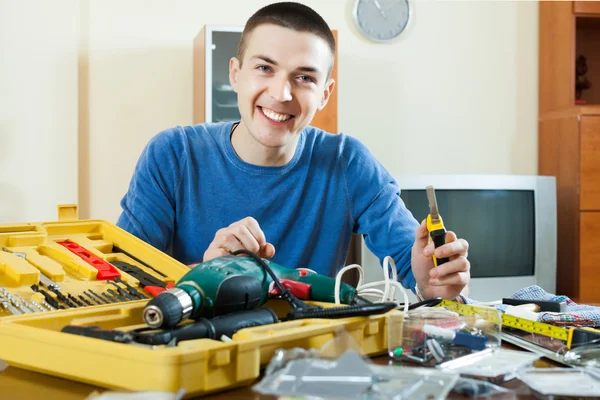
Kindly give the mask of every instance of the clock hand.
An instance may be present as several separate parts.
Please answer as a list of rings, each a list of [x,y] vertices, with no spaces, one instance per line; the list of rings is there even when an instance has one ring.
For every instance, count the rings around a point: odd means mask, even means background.
[[[388,19],[387,18],[385,14],[385,13],[381,7],[378,1],[379,0],[373,0],[375,5],[379,11],[380,13],[384,18],[384,19]]]

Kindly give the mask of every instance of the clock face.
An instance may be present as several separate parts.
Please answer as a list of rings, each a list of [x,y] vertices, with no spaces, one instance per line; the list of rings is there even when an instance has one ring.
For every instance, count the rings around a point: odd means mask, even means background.
[[[354,11],[354,20],[361,32],[370,39],[376,41],[388,41],[396,38],[403,32],[407,25],[410,17],[410,8],[407,0],[355,0]]]

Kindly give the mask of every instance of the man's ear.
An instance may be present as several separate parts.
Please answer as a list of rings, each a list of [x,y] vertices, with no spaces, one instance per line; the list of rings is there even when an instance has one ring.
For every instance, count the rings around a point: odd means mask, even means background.
[[[233,90],[237,93],[237,83],[238,75],[240,68],[240,64],[239,60],[235,57],[230,58],[229,69],[229,78],[230,84]]]
[[[321,103],[318,109],[319,111],[323,109],[326,105],[334,89],[335,85],[335,80],[331,79],[327,82],[327,83],[324,89],[322,98]]]

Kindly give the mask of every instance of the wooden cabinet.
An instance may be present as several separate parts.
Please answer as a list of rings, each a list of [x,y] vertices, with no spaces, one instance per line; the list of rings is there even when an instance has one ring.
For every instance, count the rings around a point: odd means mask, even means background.
[[[581,255],[579,266],[579,297],[581,302],[589,303],[593,302],[597,303],[600,299],[600,236],[599,232],[600,220],[600,211],[580,212],[580,247],[579,252]]]
[[[219,26],[207,25],[202,28],[194,39],[193,50],[193,123],[212,122],[239,120],[240,116],[237,106],[237,97],[229,85],[228,75],[230,58],[237,56],[237,46],[241,37],[243,26]],[[338,78],[338,68],[337,45],[332,76],[336,83],[327,105],[324,109],[317,112],[312,120],[311,125],[331,133],[338,133],[338,102],[337,98],[339,85]],[[337,31],[333,30],[334,38],[338,40]]]
[[[589,107],[570,110],[541,117],[539,123],[539,174],[555,176],[557,180],[557,221],[558,225],[557,262],[557,294],[566,295],[579,302],[600,302],[600,228],[600,152],[600,107]]]
[[[583,211],[600,211],[600,116],[583,116],[580,120],[580,124],[579,128],[581,144],[580,145],[581,152],[580,169],[580,209]]]
[[[596,14],[600,15],[600,1],[595,1],[577,0],[573,2],[573,9],[575,13],[580,14]]]
[[[600,50],[600,2],[576,1],[572,2],[544,1],[539,3],[539,113],[538,136],[538,174],[556,176],[557,188],[557,221],[558,225],[557,262],[557,294],[566,295],[581,303],[600,302],[600,208]],[[587,59],[587,70],[585,77],[592,85],[578,94],[576,60],[581,54]]]

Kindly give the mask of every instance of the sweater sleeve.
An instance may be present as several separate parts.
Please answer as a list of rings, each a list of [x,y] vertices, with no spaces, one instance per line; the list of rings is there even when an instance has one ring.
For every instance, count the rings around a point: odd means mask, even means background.
[[[390,256],[396,264],[399,279],[404,287],[413,290],[416,282],[411,269],[411,251],[414,243],[416,230],[419,224],[400,197],[400,190],[395,180],[364,144],[352,137],[344,136],[342,150],[342,159],[345,164],[345,176],[351,208],[351,215],[354,222],[354,232],[363,235],[366,245],[374,255],[378,257],[381,266],[386,256]]]
[[[148,243],[161,251],[166,252],[171,244],[175,228],[176,195],[185,159],[184,155],[183,132],[178,129],[169,129],[153,137],[145,147],[137,163],[127,191],[121,201],[122,212],[117,222],[118,226]]]

